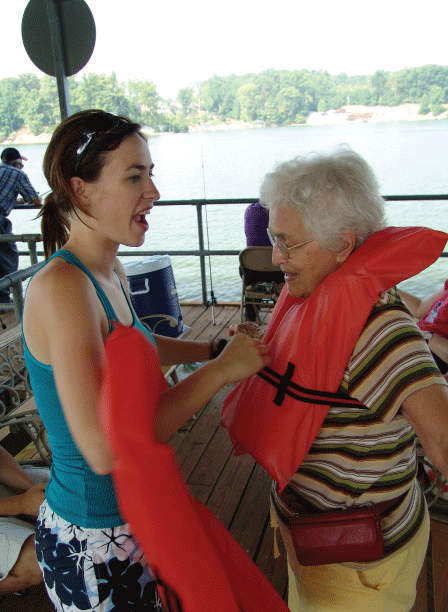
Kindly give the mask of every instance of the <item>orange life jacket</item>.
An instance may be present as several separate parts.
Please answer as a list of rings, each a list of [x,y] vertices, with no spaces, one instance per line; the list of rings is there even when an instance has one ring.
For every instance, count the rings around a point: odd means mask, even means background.
[[[239,384],[226,398],[222,413],[223,425],[228,429],[237,454],[250,453],[278,483],[281,491],[299,467],[315,438],[326,416],[331,402],[342,401],[338,391],[348,361],[370,313],[380,294],[429,266],[440,256],[448,237],[445,233],[425,228],[397,228],[390,227],[374,234],[350,256],[338,270],[328,276],[307,300],[292,297],[285,286],[270,319],[263,342],[267,344],[272,361],[269,367]],[[359,403],[346,397],[343,404]]]

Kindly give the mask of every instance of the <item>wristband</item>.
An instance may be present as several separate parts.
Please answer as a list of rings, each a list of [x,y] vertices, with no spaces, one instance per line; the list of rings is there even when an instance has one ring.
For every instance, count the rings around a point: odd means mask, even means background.
[[[223,338],[221,338],[217,341],[212,341],[210,344],[210,359],[214,359],[219,356],[229,341]]]

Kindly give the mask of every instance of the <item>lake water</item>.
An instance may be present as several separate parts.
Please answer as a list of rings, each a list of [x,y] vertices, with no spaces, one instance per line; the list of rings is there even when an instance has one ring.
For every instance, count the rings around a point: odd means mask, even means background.
[[[307,126],[159,135],[150,137],[149,144],[155,167],[155,181],[163,200],[214,198],[257,198],[262,178],[276,163],[310,151],[328,151],[345,142],[367,159],[377,175],[383,195],[448,194],[448,120],[430,121],[377,123],[357,123],[341,125]],[[164,252],[168,250],[197,249],[196,208],[188,207],[156,207],[149,218],[150,228],[143,248]],[[244,205],[221,206],[209,205],[203,217],[207,220],[209,248],[238,250],[246,246],[243,225]],[[423,225],[448,232],[448,202],[394,202],[386,204],[388,220],[391,225]],[[218,301],[239,300],[241,287],[237,257],[211,257],[211,266],[214,294]],[[171,257],[179,299],[201,299],[198,257]],[[437,289],[448,276],[447,258],[443,258],[421,274],[403,283],[402,288],[422,296],[428,295]],[[33,184],[41,194],[49,189],[41,170],[46,144],[19,145],[20,153],[28,158],[25,169]],[[15,210],[10,214],[15,233],[37,233],[41,230],[34,211]],[[21,268],[28,264],[23,260]]]

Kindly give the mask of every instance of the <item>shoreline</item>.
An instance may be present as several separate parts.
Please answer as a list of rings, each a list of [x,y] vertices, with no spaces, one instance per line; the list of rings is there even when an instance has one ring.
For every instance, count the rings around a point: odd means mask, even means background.
[[[348,105],[336,110],[331,110],[324,112],[312,112],[308,117],[306,123],[300,124],[294,124],[285,127],[304,125],[315,126],[335,124],[335,125],[365,122],[385,123],[403,121],[448,120],[448,110],[435,117],[431,112],[426,115],[419,115],[419,104],[404,104],[396,107]],[[190,124],[187,132],[212,131],[221,131],[245,129],[257,129],[267,127],[260,122],[252,123],[242,121],[220,122],[211,121],[204,124]],[[36,136],[26,129],[21,129],[14,138],[7,138],[0,146],[7,146],[25,144],[47,144],[51,138],[51,134],[42,133]],[[144,130],[149,136],[158,134],[150,130]]]

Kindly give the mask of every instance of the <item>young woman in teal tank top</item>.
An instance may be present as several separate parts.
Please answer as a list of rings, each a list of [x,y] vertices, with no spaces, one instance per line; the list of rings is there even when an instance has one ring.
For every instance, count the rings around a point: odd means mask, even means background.
[[[36,552],[49,595],[58,611],[94,610],[98,612],[128,612],[132,610],[162,610],[150,567],[150,551],[145,557],[119,513],[110,476],[114,461],[97,417],[97,407],[101,382],[105,340],[115,319],[127,326],[140,326],[128,300],[126,275],[117,255],[119,244],[135,247],[142,245],[149,226],[146,219],[159,195],[152,178],[153,162],[140,126],[125,118],[93,110],[75,114],[63,121],[54,133],[44,159],[44,172],[52,191],[46,199],[41,212],[44,248],[47,261],[34,276],[28,286],[23,315],[23,328],[27,363],[37,404],[46,427],[53,454],[52,474],[40,512],[36,533]],[[163,393],[160,399],[156,428],[158,438],[164,442],[223,386],[252,375],[269,362],[265,345],[240,333],[233,338],[218,356],[211,344],[178,340],[154,335],[149,341],[155,341],[162,365],[203,361],[216,357],[186,379]]]

